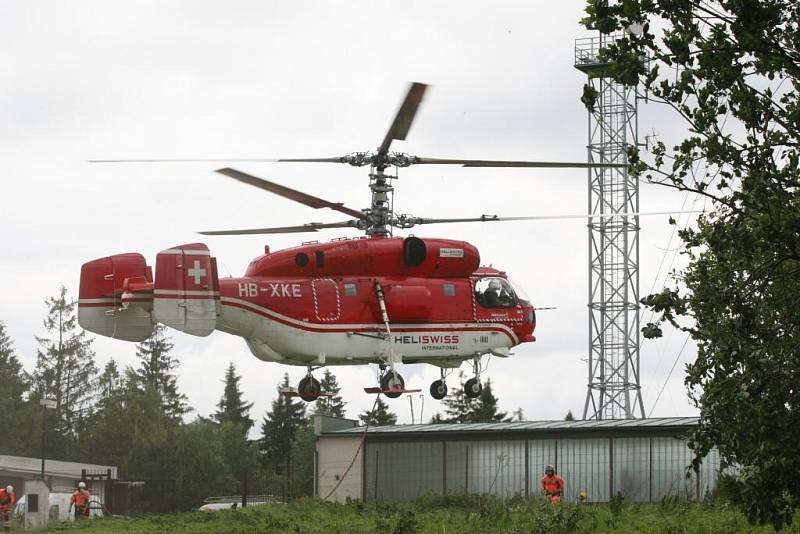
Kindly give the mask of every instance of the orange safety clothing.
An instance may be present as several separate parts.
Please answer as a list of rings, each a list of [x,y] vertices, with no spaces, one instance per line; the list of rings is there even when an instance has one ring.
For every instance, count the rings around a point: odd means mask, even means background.
[[[7,492],[5,488],[0,489],[0,521],[5,523],[9,521],[11,516],[11,511],[13,507],[16,502],[16,496],[15,492]]]
[[[78,489],[71,495],[70,500],[70,505],[83,508],[87,506],[91,498],[91,495],[89,491],[84,489]]]
[[[557,475],[545,475],[541,481],[541,487],[544,493],[549,496],[552,502],[559,502],[564,492],[565,484],[562,478]]]
[[[0,489],[0,509],[10,509],[16,502],[16,496],[15,492],[8,493],[5,488]]]

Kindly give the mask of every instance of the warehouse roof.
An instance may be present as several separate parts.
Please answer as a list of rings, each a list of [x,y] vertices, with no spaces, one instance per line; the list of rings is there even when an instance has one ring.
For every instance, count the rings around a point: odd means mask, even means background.
[[[503,423],[464,423],[393,425],[370,427],[366,431],[371,435],[449,434],[512,433],[552,433],[606,431],[610,432],[636,430],[645,432],[652,431],[686,430],[697,425],[699,420],[697,417],[671,417],[667,418],[586,420],[566,421],[562,420],[548,421],[523,421]],[[362,434],[366,427],[354,425],[349,428],[335,428],[323,423],[321,434],[328,436]]]
[[[89,472],[105,471],[111,469],[113,478],[116,478],[117,470],[116,466],[111,466],[61,461],[46,459],[45,468],[45,472],[47,476],[57,476],[76,479],[80,477],[83,469]],[[41,471],[41,458],[20,457],[16,456],[0,455],[0,473],[12,473],[25,475],[34,474],[39,474]]]

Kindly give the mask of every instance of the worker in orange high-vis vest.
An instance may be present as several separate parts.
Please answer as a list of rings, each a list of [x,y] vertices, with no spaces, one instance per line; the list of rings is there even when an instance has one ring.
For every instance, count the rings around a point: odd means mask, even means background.
[[[555,468],[551,465],[547,465],[545,469],[545,475],[541,481],[541,488],[543,493],[549,497],[552,503],[559,503],[564,493],[565,484],[562,478],[555,474]]]
[[[16,501],[16,496],[13,486],[9,485],[4,489],[0,489],[0,522],[4,523],[6,530],[8,530],[11,517],[11,512]]]
[[[69,511],[71,511],[74,505],[75,509],[75,519],[78,520],[90,517],[89,516],[89,503],[91,499],[91,494],[87,488],[85,482],[81,481],[78,485],[78,489],[71,495],[70,500]]]

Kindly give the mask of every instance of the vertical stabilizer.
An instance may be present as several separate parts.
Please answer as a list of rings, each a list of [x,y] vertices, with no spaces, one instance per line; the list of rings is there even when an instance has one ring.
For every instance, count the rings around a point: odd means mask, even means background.
[[[173,247],[162,251],[157,255],[153,307],[153,315],[157,321],[175,329],[197,336],[207,336],[215,329],[217,316],[220,310],[218,277],[215,258],[211,257],[208,247],[200,242]]]

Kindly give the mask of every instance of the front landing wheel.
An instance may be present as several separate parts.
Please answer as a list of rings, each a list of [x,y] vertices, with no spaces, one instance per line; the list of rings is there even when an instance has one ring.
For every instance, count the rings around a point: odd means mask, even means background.
[[[404,390],[404,380],[399,373],[388,371],[380,380],[381,389],[384,390],[384,394],[389,398],[397,398],[402,394],[401,392],[387,391],[386,390]]]
[[[320,382],[311,375],[308,375],[299,381],[298,389],[298,393],[303,400],[307,402],[312,402],[317,400],[321,391],[321,387]]]
[[[482,385],[476,376],[466,381],[464,385],[464,391],[466,395],[470,398],[477,398],[480,394],[482,390]]]
[[[447,394],[447,387],[446,383],[442,380],[437,380],[431,383],[430,390],[430,394],[434,399],[438,400],[442,400]]]

